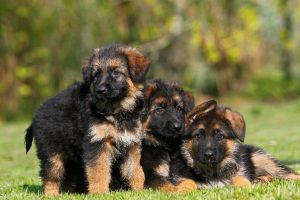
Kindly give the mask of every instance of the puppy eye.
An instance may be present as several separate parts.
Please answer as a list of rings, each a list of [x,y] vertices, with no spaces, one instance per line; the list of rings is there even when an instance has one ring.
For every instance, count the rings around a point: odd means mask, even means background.
[[[94,76],[98,76],[102,73],[101,70],[97,70],[96,72],[95,70]]]
[[[115,70],[112,72],[112,74],[114,77],[118,77],[122,75],[123,74],[119,71]]]
[[[199,129],[195,135],[196,138],[200,139],[204,139],[205,137],[205,131],[202,127],[201,129]]]
[[[225,139],[225,135],[219,130],[215,130],[216,134],[215,137],[217,140],[221,140]]]
[[[166,110],[164,108],[160,107],[159,107],[155,109],[155,112],[159,114],[164,112]]]
[[[183,111],[183,107],[180,105],[176,105],[176,109],[180,111]]]

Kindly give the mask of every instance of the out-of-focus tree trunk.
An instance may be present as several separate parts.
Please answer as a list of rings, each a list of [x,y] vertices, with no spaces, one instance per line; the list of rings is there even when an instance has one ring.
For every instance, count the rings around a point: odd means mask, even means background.
[[[285,0],[281,0],[279,6],[280,12],[282,16],[282,25],[280,33],[281,47],[281,66],[285,81],[286,80],[291,80],[291,73],[292,75],[291,68],[292,63],[291,46],[292,34],[293,30],[292,13],[293,8],[292,10],[293,1]]]

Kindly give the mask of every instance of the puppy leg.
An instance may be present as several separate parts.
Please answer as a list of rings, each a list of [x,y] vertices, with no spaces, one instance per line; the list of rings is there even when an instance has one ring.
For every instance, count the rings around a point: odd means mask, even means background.
[[[164,182],[159,184],[161,185],[157,188],[159,188],[163,191],[168,193],[171,192],[186,192],[194,190],[198,189],[197,188],[197,183],[194,181],[190,179],[184,179],[182,180],[176,184],[172,184],[171,182]]]
[[[91,155],[90,156],[95,158],[91,158],[91,160],[86,161],[86,175],[88,183],[88,190],[90,194],[109,192],[109,186],[111,179],[111,169],[112,151],[113,153],[112,147],[110,143],[104,141],[101,146],[101,151],[96,155],[95,156]]]
[[[272,181],[273,179],[274,178],[270,175],[264,175],[266,176],[262,176],[256,177],[254,181],[252,182],[256,184],[257,183],[261,183],[262,182],[266,183]]]
[[[70,161],[65,164],[65,170],[64,177],[63,181],[61,185],[61,189],[63,192],[72,193],[87,193],[87,181],[85,177],[84,164],[80,161]]]
[[[251,185],[251,183],[246,177],[240,176],[236,176],[232,178],[231,181],[231,185],[236,187],[240,187],[249,186]]]
[[[295,180],[300,179],[300,175],[294,172],[293,170],[286,166],[282,164],[277,160],[268,154],[261,150],[260,151],[253,153],[251,159],[255,167],[255,181],[259,182],[260,181],[266,181],[264,180],[270,181],[275,178],[285,179],[290,180]]]
[[[127,181],[132,190],[136,191],[141,190],[144,188],[144,184],[145,178],[144,172],[140,164],[141,154],[141,147],[140,143],[137,143],[130,147],[128,154],[128,157],[121,163],[120,168],[122,177]]]
[[[41,160],[41,172],[40,172],[43,182],[44,190],[44,194],[47,196],[51,196],[58,195],[59,193],[60,185],[62,181],[64,173],[64,164],[62,156],[59,154],[55,154],[46,160]]]
[[[173,180],[177,183],[173,184],[170,179],[169,168],[169,164],[171,163],[165,162],[161,162],[160,164],[153,168],[155,174],[152,175],[151,180],[147,180],[147,186],[148,186],[153,189],[156,189],[161,190],[164,192],[184,192],[192,190],[197,188],[197,185],[193,180],[185,178],[181,178],[180,180]]]
[[[198,189],[197,188],[197,184],[194,180],[190,179],[185,179],[181,180],[177,185],[176,183],[176,192],[186,192],[194,190]]]
[[[298,180],[300,179],[300,175],[292,172],[290,172],[282,171],[274,175],[265,175],[259,176],[255,178],[254,183],[265,182],[270,182],[276,178],[279,178],[289,180]]]
[[[154,189],[155,190],[162,190],[164,192],[175,192],[177,190],[175,185],[170,182],[167,178],[167,177],[156,175],[152,175],[154,176],[150,179],[152,180],[147,180],[147,181],[146,185],[150,188]]]
[[[300,179],[300,175],[295,173],[289,173],[285,175],[284,174],[283,178],[289,180],[299,180]]]

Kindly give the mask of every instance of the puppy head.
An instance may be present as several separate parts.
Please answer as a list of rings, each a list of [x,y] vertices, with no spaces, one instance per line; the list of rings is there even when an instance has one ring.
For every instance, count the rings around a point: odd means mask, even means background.
[[[159,138],[175,138],[179,136],[184,133],[185,115],[192,109],[194,105],[194,101],[193,96],[189,93],[183,90],[179,87],[177,83],[164,81],[160,80],[154,80],[147,82],[146,91],[145,89],[144,123],[147,133],[152,134]]]
[[[139,93],[143,88],[143,83],[150,64],[148,59],[135,49],[127,46],[119,45],[113,45],[100,48],[95,48],[89,59],[86,60],[82,66],[83,79],[85,84],[89,86],[95,102],[102,102],[102,108],[106,106],[104,102],[119,102],[125,97],[136,95],[133,93]]]
[[[231,156],[234,151],[235,145],[239,142],[243,142],[245,135],[245,123],[243,117],[238,113],[226,107],[219,107],[215,101],[208,101],[196,107],[188,114],[188,120],[186,124],[186,132],[184,141],[182,146],[183,156],[184,154],[189,165],[193,165],[195,162],[202,165],[220,165],[226,158]]]

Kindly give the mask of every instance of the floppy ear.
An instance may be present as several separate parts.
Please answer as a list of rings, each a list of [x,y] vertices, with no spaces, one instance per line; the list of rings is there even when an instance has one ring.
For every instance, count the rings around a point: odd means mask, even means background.
[[[149,59],[148,59],[138,51],[136,49],[129,47],[124,49],[124,53],[127,57],[129,66],[129,72],[131,76],[134,81],[140,83],[144,82],[146,75],[150,65],[150,63]]]
[[[237,112],[233,111],[229,108],[225,108],[224,115],[225,119],[229,121],[232,128],[234,132],[234,133],[238,139],[242,142],[244,142],[245,134],[245,122],[242,115]]]
[[[156,88],[156,84],[154,83],[147,82],[145,87],[144,94],[144,104],[142,112],[142,119],[143,121],[146,120],[147,114],[148,116],[149,109],[149,105],[150,97],[151,97],[153,93]]]
[[[193,108],[195,106],[194,95],[193,97],[192,93],[185,91],[184,94],[185,110],[186,113],[190,112]]]
[[[197,117],[202,116],[207,113],[213,110],[217,107],[217,102],[214,100],[210,100],[208,101],[203,103],[195,107],[187,116],[187,123],[188,125],[192,123]]]
[[[83,78],[84,82],[88,85],[90,85],[91,79],[92,70],[91,63],[93,59],[96,55],[97,54],[99,53],[100,49],[101,48],[95,48],[93,51],[92,55],[82,63],[82,68],[81,66],[82,70]]]
[[[151,83],[147,82],[146,84],[145,91],[145,100],[148,100],[153,93],[156,88],[156,84],[155,83]]]

